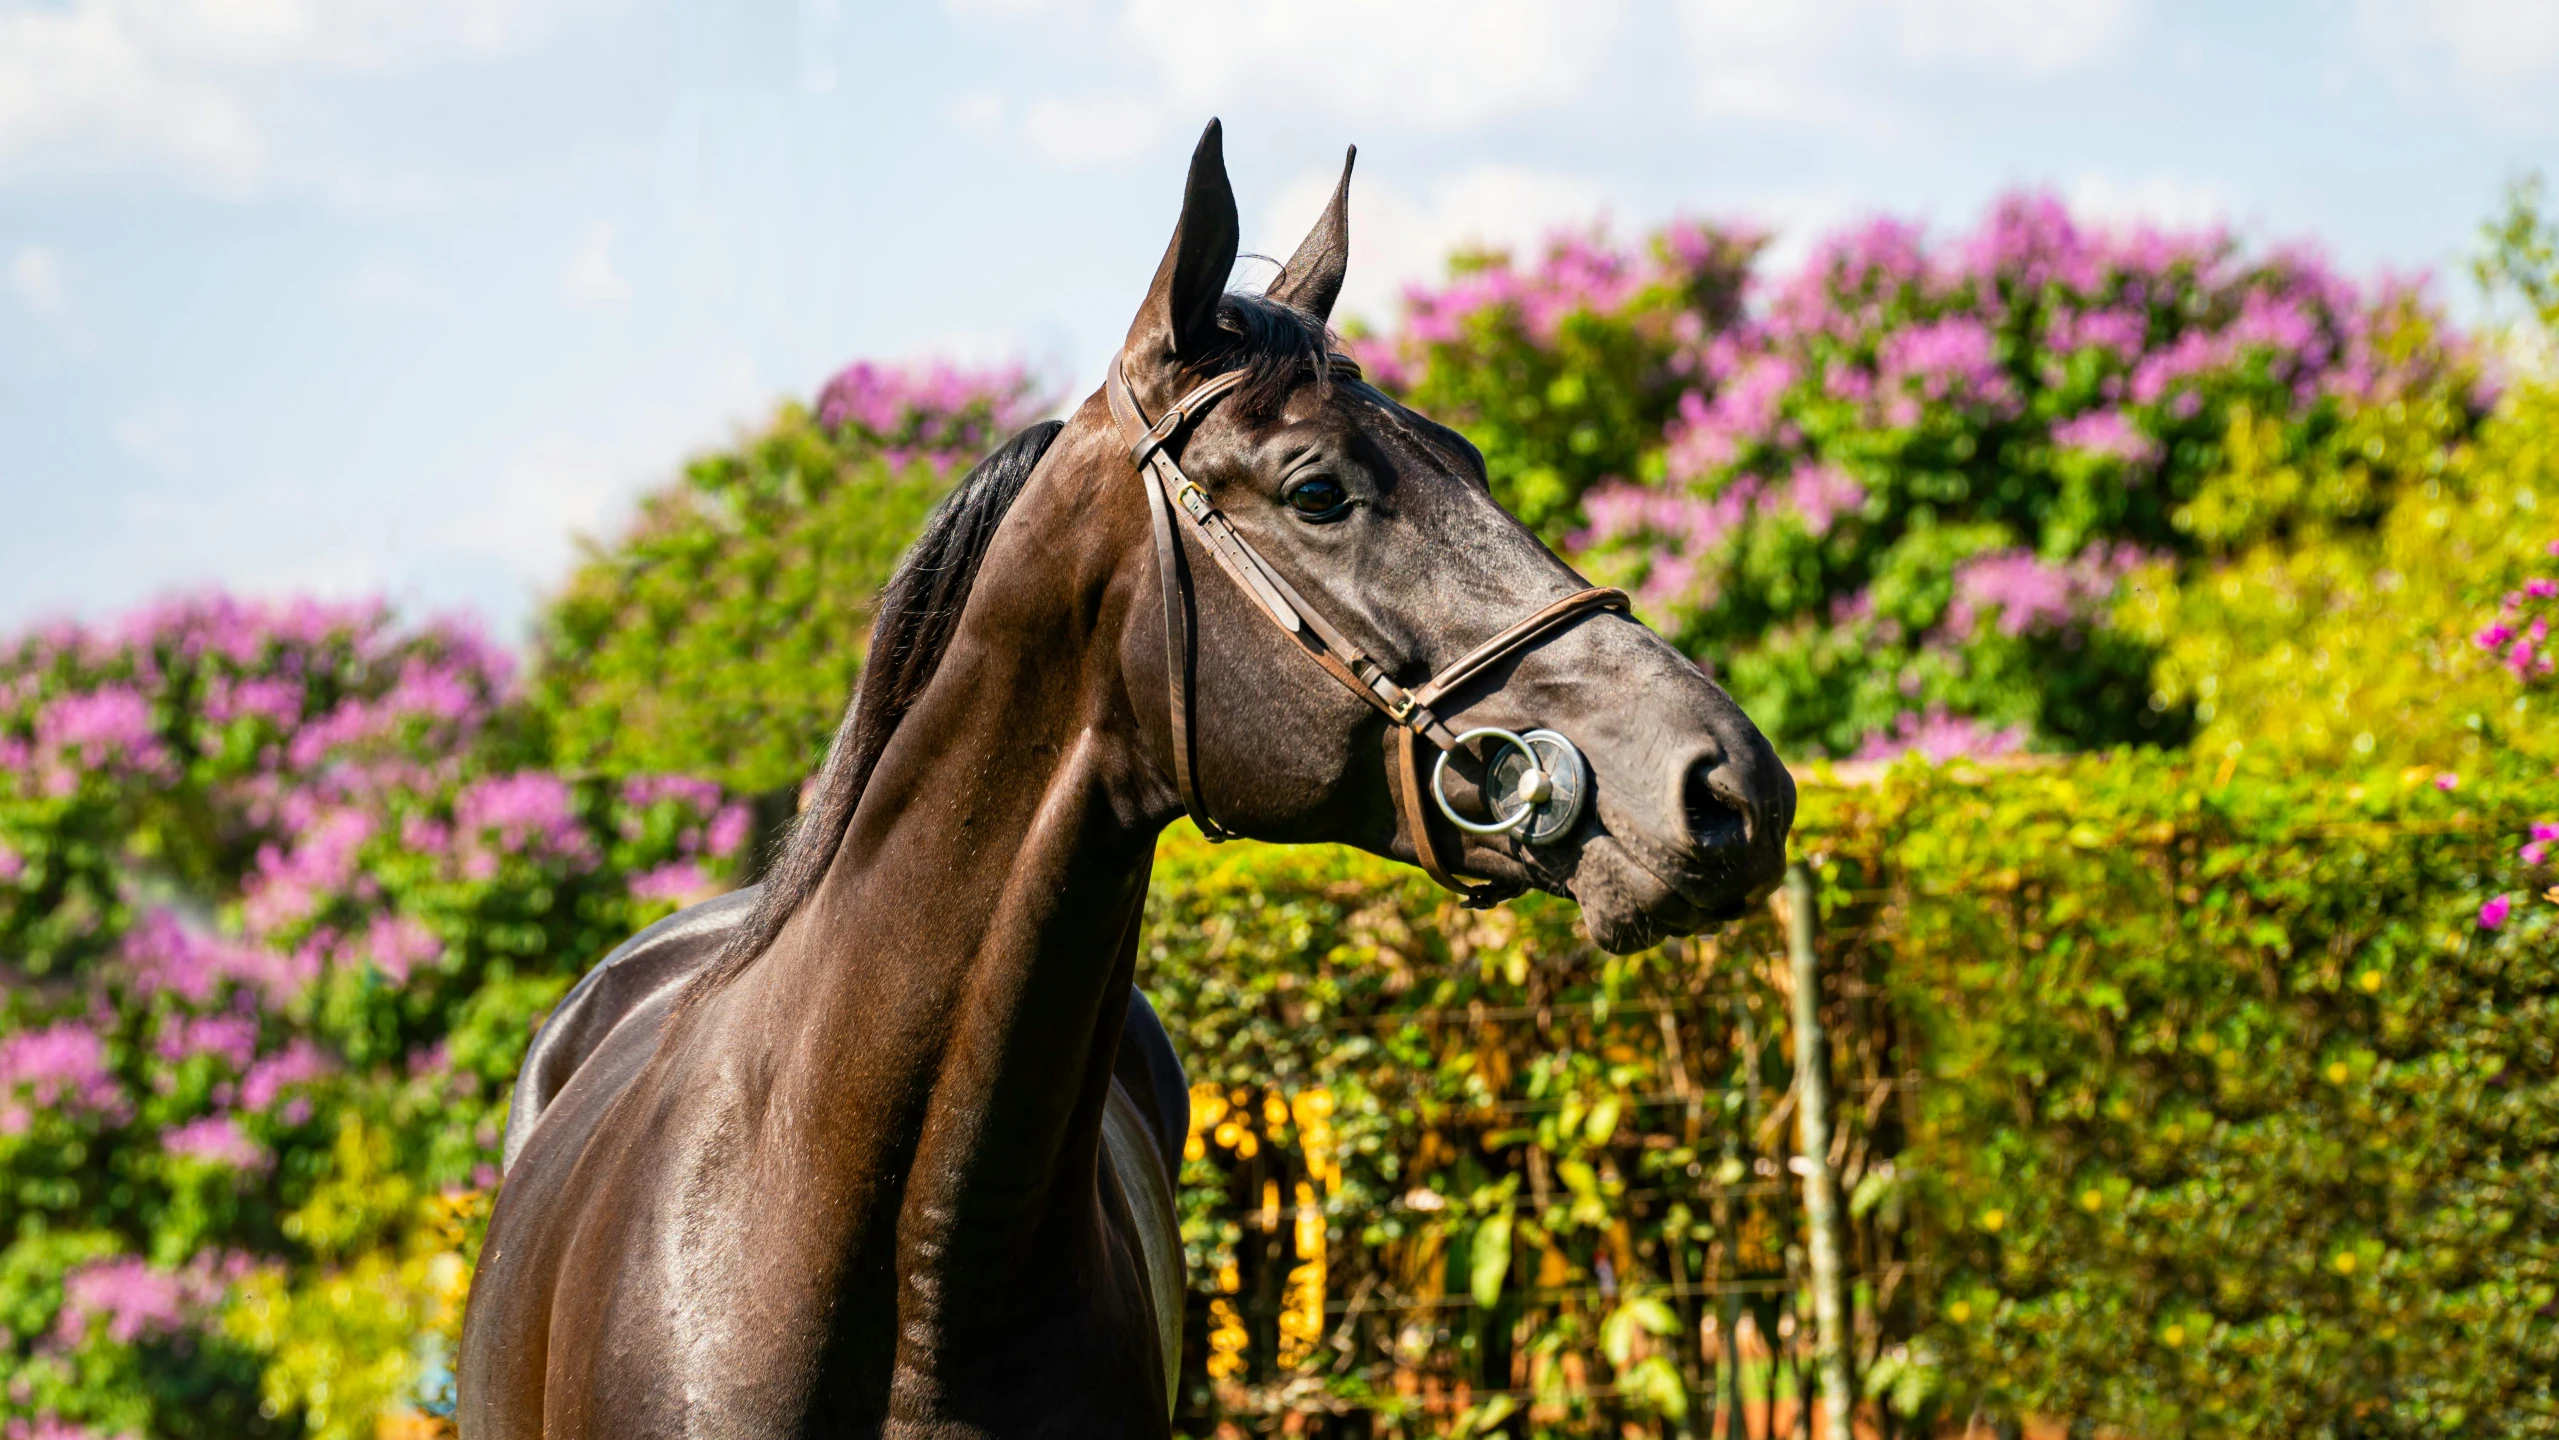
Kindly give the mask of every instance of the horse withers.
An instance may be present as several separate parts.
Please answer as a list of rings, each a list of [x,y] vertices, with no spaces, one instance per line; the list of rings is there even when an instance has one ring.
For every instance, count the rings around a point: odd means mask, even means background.
[[[1420,864],[1480,905],[1532,886],[1575,898],[1597,943],[1622,952],[1735,915],[1779,875],[1795,792],[1766,741],[1722,690],[1495,504],[1473,446],[1361,381],[1325,329],[1347,263],[1347,183],[1264,295],[1228,293],[1238,223],[1214,122],[1194,153],[1178,225],[1105,385],[1070,417],[1019,434],[954,488],[883,594],[855,701],[768,882],[644,931],[589,975],[544,1025],[516,1089],[504,1178],[464,1321],[459,1422],[464,1437],[1166,1436],[1183,1284],[1169,1201],[1187,1107],[1179,1067],[1132,980],[1157,834],[1187,810],[1208,830],[1284,842],[1341,842]]]

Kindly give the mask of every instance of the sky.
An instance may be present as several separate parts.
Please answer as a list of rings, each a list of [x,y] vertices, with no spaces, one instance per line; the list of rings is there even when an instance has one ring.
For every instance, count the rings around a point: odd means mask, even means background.
[[[412,614],[466,608],[512,638],[574,561],[578,534],[610,536],[638,496],[855,358],[1023,361],[1062,400],[1094,385],[1170,235],[1188,152],[1208,116],[1223,116],[1248,251],[1289,253],[1356,142],[1352,270],[1341,313],[1380,319],[1457,244],[1528,245],[1557,227],[1605,223],[1623,237],[1679,213],[1770,227],[1779,267],[1834,225],[1883,211],[1957,229],[2005,189],[2045,186],[2105,223],[2230,224],[2257,243],[2313,239],[2353,272],[2430,272],[2458,310],[2475,231],[2513,175],[2559,169],[2559,5],[2545,0],[1827,0],[911,0],[0,0],[0,630],[215,585],[251,593],[386,594]]]

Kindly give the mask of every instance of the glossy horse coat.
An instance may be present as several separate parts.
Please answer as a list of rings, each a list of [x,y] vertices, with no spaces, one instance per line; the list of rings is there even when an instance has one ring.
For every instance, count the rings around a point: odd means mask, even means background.
[[[1097,392],[1066,421],[1020,435],[957,487],[884,595],[859,693],[795,836],[761,891],[690,912],[629,944],[564,1002],[535,1043],[509,1125],[509,1167],[474,1284],[459,1365],[464,1437],[1168,1435],[1165,1321],[1182,1291],[1147,1208],[1166,1197],[1182,1126],[1179,1072],[1131,984],[1154,838],[1181,811],[1167,665],[1188,661],[1193,781],[1220,823],[1261,840],[1344,842],[1411,861],[1427,809],[1400,804],[1389,724],[1290,641],[1186,538],[1188,646],[1171,646],[1145,495],[1129,448]],[[1225,293],[1238,243],[1215,125],[1194,155],[1180,221],[1120,358],[1146,415],[1229,370],[1246,377],[1176,440],[1182,470],[1297,592],[1406,686],[1418,685],[1515,621],[1588,586],[1488,497],[1480,458],[1462,438],[1322,364],[1347,250],[1347,184],[1265,297]],[[1545,845],[1445,831],[1429,841],[1458,873],[1575,896],[1600,943],[1623,951],[1734,913],[1779,873],[1794,791],[1757,729],[1691,663],[1623,614],[1589,612],[1506,653],[1443,706],[1450,726],[1557,731],[1587,755],[1591,800],[1574,831]]]

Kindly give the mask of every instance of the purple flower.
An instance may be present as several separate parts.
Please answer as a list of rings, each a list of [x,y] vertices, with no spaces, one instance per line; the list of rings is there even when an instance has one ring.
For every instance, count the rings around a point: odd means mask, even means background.
[[[1929,401],[1971,400],[2001,414],[2013,407],[2017,399],[2014,383],[1996,361],[1993,333],[1980,320],[1967,316],[1953,316],[1894,332],[1885,340],[1879,358],[1885,387],[1908,386]]]
[[[482,779],[465,789],[455,802],[455,828],[474,839],[474,850],[465,856],[466,872],[483,879],[495,873],[495,853],[514,853],[591,865],[595,857],[592,843],[575,814],[571,787],[557,776],[537,771]]]
[[[2524,594],[2531,598],[2544,599],[2559,597],[2559,579],[2545,578],[2536,578],[2526,583]]]
[[[174,1271],[154,1269],[138,1257],[126,1256],[91,1262],[73,1270],[64,1279],[64,1303],[56,1318],[55,1340],[66,1347],[77,1345],[88,1334],[92,1320],[103,1319],[105,1336],[116,1343],[129,1345],[145,1337],[171,1334],[199,1320],[222,1301],[229,1289],[253,1269],[253,1261],[237,1252],[209,1252],[198,1255],[184,1267]]]
[[[2092,411],[2053,428],[2052,439],[2062,448],[2113,458],[2138,467],[2147,467],[2159,460],[2161,449],[2157,441],[2139,431],[2120,410]]]
[[[163,1059],[175,1064],[195,1055],[209,1055],[222,1059],[233,1072],[245,1071],[255,1057],[260,1026],[253,1017],[239,1013],[196,1017],[172,1015],[164,1019],[154,1050]]]
[[[190,929],[170,910],[158,909],[147,912],[122,941],[121,956],[139,991],[146,995],[166,991],[199,1005],[209,1002],[223,984],[243,985],[271,1005],[301,993],[320,973],[316,958],[307,952],[288,956],[258,946],[231,941]]]
[[[270,1153],[241,1130],[234,1116],[214,1114],[163,1132],[161,1139],[162,1148],[170,1154],[203,1161],[246,1173],[263,1172],[273,1162]]]
[[[417,966],[434,961],[444,953],[443,942],[421,922],[407,915],[379,915],[372,920],[362,943],[363,952],[394,985],[405,984]]]
[[[834,375],[822,389],[815,408],[819,423],[830,430],[850,429],[890,452],[894,462],[917,456],[942,462],[980,452],[1036,413],[1026,379],[1019,367],[970,371],[939,362],[914,367],[859,362]]]
[[[725,858],[737,852],[747,842],[752,824],[752,811],[745,804],[730,804],[721,809],[708,827],[705,844],[709,854],[716,858]]]
[[[630,883],[630,892],[641,899],[679,901],[708,889],[708,881],[699,868],[689,861],[678,861],[635,876]]]
[[[1786,503],[1802,520],[1808,532],[1817,537],[1827,534],[1838,516],[1857,512],[1866,504],[1867,493],[1864,487],[1837,466],[1808,464],[1798,466],[1789,480],[1785,493]]]
[[[1993,617],[2000,633],[2013,637],[2065,628],[2089,619],[2114,593],[2122,575],[2145,560],[2138,548],[2127,545],[2112,548],[2093,546],[2066,565],[2048,562],[2020,548],[1986,552],[1959,563],[1954,574],[1954,594],[1944,622],[1948,632],[1959,637],[1972,635],[1983,617]]]
[[[108,1068],[104,1043],[94,1030],[79,1021],[63,1021],[41,1029],[20,1032],[0,1040],[0,1096],[21,1088],[36,1105],[81,1110],[112,1120],[121,1120],[129,1111],[124,1095]],[[23,1119],[17,1126],[4,1128],[24,1129]]]
[[[1855,754],[1857,760],[1886,760],[1914,752],[1937,764],[1961,756],[1988,757],[2013,753],[2022,749],[2028,737],[2024,726],[1990,727],[1972,717],[1952,716],[1943,705],[1933,705],[1923,715],[1905,711],[1898,715],[1891,730],[1868,735]]]
[[[257,1061],[246,1074],[240,1088],[241,1108],[251,1111],[267,1111],[287,1089],[306,1085],[330,1073],[335,1067],[310,1041],[297,1037],[288,1043],[284,1050]]]
[[[2478,923],[2481,928],[2494,931],[2501,928],[2509,917],[2513,903],[2510,895],[2501,894],[2492,898],[2482,905],[2478,913]]]

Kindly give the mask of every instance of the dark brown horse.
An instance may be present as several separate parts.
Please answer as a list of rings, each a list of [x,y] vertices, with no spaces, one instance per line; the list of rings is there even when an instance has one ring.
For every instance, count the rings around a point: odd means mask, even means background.
[[[471,1296],[459,1368],[464,1437],[1163,1436],[1183,1277],[1168,1204],[1186,1105],[1178,1066],[1131,983],[1155,837],[1177,815],[1272,841],[1346,843],[1479,879],[1478,904],[1531,885],[1577,898],[1598,943],[1622,951],[1734,914],[1778,875],[1795,795],[1764,738],[1713,683],[1495,505],[1472,446],[1357,380],[1323,328],[1345,268],[1347,184],[1264,297],[1224,291],[1238,249],[1235,209],[1213,123],[1194,156],[1180,221],[1108,384],[1066,421],[1029,430],[976,469],[943,505],[884,596],[857,696],[796,833],[764,888],[679,915],[617,951],[549,1019],[517,1089],[505,1179]],[[1456,755],[1446,799],[1427,800],[1421,744]]]

